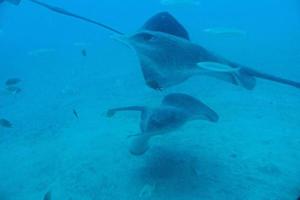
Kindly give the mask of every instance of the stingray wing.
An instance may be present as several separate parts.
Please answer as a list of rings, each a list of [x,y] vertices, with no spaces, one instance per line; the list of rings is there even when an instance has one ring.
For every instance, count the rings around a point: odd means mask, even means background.
[[[179,108],[190,114],[192,119],[205,119],[214,122],[218,121],[219,118],[217,113],[210,108],[199,100],[191,96],[185,94],[177,93],[166,95],[162,102],[162,105],[171,106],[175,106],[173,107]]]
[[[157,14],[152,17],[146,22],[142,28],[142,29],[152,31],[161,32],[169,34],[186,39],[186,40],[190,40],[189,35],[187,31],[172,15],[167,12],[162,12]]]

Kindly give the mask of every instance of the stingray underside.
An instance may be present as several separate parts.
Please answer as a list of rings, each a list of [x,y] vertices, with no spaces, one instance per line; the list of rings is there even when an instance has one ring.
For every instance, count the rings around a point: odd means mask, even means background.
[[[145,62],[144,60],[140,60],[140,63],[142,71],[143,76],[146,84],[151,88],[156,90],[160,90],[171,86],[179,84],[183,82],[192,76],[193,76],[194,72],[192,69],[185,69],[179,70],[175,69],[175,70],[163,68],[162,66],[153,62]]]

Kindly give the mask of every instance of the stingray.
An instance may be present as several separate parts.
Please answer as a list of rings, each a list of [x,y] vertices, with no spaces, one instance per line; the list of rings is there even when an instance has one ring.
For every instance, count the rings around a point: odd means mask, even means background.
[[[134,137],[131,144],[130,148],[130,152],[135,155],[141,155],[145,153],[149,148],[149,142],[152,137],[165,134],[174,131],[183,126],[186,122],[194,120],[206,120],[212,122],[217,122],[219,118],[217,113],[200,101],[191,96],[184,94],[178,93],[174,93],[168,95],[164,97],[160,105],[156,107],[140,106],[133,106],[116,108],[108,110],[107,115],[108,117],[112,117],[116,112],[125,111],[136,111],[141,113],[140,122],[140,133],[132,136]]]
[[[256,78],[265,79],[300,88],[300,82],[293,81],[258,71],[228,60],[211,52],[203,47],[192,42],[187,31],[172,15],[167,12],[162,12],[157,14],[152,17],[134,34],[127,37],[121,32],[109,26],[104,24],[68,11],[62,8],[50,5],[37,0],[28,0],[28,1],[56,13],[75,18],[79,20],[94,24],[119,35],[119,40],[125,42],[135,50],[139,59],[145,81],[148,86],[154,89],[161,89],[173,86],[179,84],[196,75],[206,75],[214,77],[245,88],[250,90],[254,88],[256,84]],[[12,4],[19,5],[22,0],[0,0],[0,4],[4,2],[8,2]]]
[[[238,85],[250,90],[254,88],[256,84],[256,78],[265,79],[300,88],[300,83],[257,71],[253,69],[231,61],[224,58],[191,41],[187,30],[171,15],[167,12],[161,12],[151,18],[134,34],[130,36],[122,36],[118,38],[134,49],[139,59],[145,81],[148,86],[154,89],[158,89],[167,88],[181,83],[193,76],[200,75],[207,75],[233,84]]]

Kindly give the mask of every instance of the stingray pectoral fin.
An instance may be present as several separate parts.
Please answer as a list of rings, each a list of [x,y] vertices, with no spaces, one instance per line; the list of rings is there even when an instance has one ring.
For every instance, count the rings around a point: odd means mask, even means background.
[[[219,120],[219,115],[213,110],[209,108],[208,108],[206,113],[205,116],[209,121],[214,122],[218,122]]]
[[[141,134],[139,135],[135,135],[137,136],[133,138],[130,147],[130,153],[134,155],[143,155],[149,148],[149,141],[152,136],[151,135]]]
[[[152,31],[161,32],[173,35],[179,37],[189,40],[189,35],[185,28],[169,13],[167,12],[160,12],[152,17],[143,25],[142,29]]]
[[[240,69],[238,68],[234,68],[228,65],[215,62],[201,62],[197,63],[197,66],[202,69],[205,70],[216,72],[236,72]]]

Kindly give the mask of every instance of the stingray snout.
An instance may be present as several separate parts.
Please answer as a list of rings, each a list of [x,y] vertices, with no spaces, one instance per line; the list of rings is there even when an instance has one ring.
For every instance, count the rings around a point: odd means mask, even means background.
[[[119,42],[130,48],[132,48],[131,44],[130,43],[130,37],[125,35],[115,35],[117,34],[109,36],[114,40]]]

